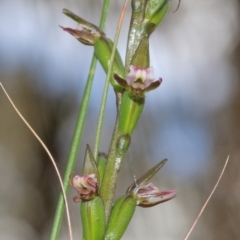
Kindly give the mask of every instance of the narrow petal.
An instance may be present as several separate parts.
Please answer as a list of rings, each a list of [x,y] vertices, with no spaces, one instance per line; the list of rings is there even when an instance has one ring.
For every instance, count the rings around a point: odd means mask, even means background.
[[[96,36],[95,36],[90,32],[84,30],[83,28],[79,27],[77,29],[67,28],[60,26],[63,30],[67,32],[73,36],[82,43],[86,45],[93,45],[97,38]]]
[[[126,89],[129,87],[129,86],[125,79],[121,78],[121,77],[114,73],[113,76],[115,80],[116,80],[119,85]]]
[[[126,79],[126,80],[129,86],[130,84],[130,87],[135,80],[136,80],[136,76],[138,68],[132,65],[130,65],[129,70],[130,68],[130,72],[127,74]]]
[[[162,82],[162,78],[161,78],[158,80],[153,82],[146,88],[145,88],[144,92],[148,92],[153,90],[159,87]]]
[[[130,185],[127,191],[127,194],[130,193],[134,192],[133,193],[137,192],[140,187],[145,186],[148,184],[151,179],[164,165],[167,161],[167,159],[165,159],[161,161],[148,171],[141,177],[135,181],[132,185]]]

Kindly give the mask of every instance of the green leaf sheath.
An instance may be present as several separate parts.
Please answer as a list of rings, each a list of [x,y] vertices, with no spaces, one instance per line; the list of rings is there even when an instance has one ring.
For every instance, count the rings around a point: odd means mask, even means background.
[[[108,72],[109,68],[111,55],[113,47],[113,43],[110,39],[102,37],[101,36],[94,44],[94,52],[96,57],[99,61],[103,68],[106,73]],[[125,71],[124,68],[122,60],[118,51],[116,51],[113,65],[112,72],[113,73],[115,73],[123,78],[124,78]],[[114,76],[111,76],[110,81],[115,91],[119,92],[123,92],[123,88],[117,83],[113,77]]]
[[[120,240],[122,236],[127,228],[128,225],[131,220],[136,208],[136,203],[132,196],[128,195],[129,196],[124,196],[118,199],[115,203],[113,207],[105,235],[105,240]]]
[[[92,200],[86,201],[82,201],[80,210],[82,222],[83,232],[83,239],[86,240],[100,240],[104,238],[106,221],[105,220],[105,214],[103,202],[101,198],[102,197],[97,196]]]

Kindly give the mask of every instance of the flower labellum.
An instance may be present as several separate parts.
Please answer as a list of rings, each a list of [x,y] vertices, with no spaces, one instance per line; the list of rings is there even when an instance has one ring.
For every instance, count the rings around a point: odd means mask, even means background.
[[[160,86],[161,82],[162,82],[162,78],[157,79],[159,80],[154,81],[154,70],[152,67],[148,68],[139,68],[135,66],[131,65],[130,65],[129,69],[130,69],[129,73],[126,76],[126,80],[121,78],[117,74],[113,74],[115,79],[118,83],[120,85],[128,91],[132,97],[143,98],[145,98],[144,93],[155,89]]]
[[[96,177],[95,174],[88,174],[90,175],[81,176],[77,175],[73,177],[70,181],[71,185],[75,188],[79,195],[74,197],[72,201],[77,202],[81,200],[90,200],[94,198],[97,194],[98,188],[98,182]]]

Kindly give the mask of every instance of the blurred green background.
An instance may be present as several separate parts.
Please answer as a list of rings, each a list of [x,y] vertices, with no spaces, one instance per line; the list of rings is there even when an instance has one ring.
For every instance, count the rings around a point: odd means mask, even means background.
[[[168,157],[168,162],[152,182],[161,189],[178,189],[178,196],[173,200],[149,209],[138,208],[130,225],[123,239],[153,239],[176,240],[183,239],[213,187],[229,154],[230,161],[222,181],[189,239],[225,240],[240,239],[240,162],[240,0],[205,0],[199,1],[183,0],[180,9],[173,14],[178,1],[171,1],[171,8],[163,22],[153,35],[150,42],[151,65],[155,70],[155,78],[163,77],[163,82],[159,89],[147,94],[146,105],[138,126],[132,138],[132,144],[125,160],[117,191],[117,196],[122,195],[130,184],[158,161]],[[82,45],[71,36],[60,29],[58,25],[76,27],[76,23],[62,14],[62,9],[67,8],[89,21],[98,24],[100,17],[102,1],[92,0],[70,1],[18,0],[0,0],[0,79],[21,112],[41,137],[53,154],[62,173],[64,169],[93,50],[92,48]],[[0,91],[0,239],[5,240],[33,240],[48,239],[60,187],[51,163],[42,148],[13,110],[2,91]],[[86,144],[93,145],[105,74],[98,64],[86,125],[75,172],[80,174]],[[114,95],[111,88],[109,96],[100,150],[107,153],[116,113]],[[105,31],[108,36],[113,39],[123,1],[115,0],[111,4]],[[74,239],[81,239],[81,226],[79,216],[79,205],[70,201],[76,193],[71,189],[69,196],[71,215],[73,219]],[[129,4],[118,47],[124,60],[125,54],[126,42],[131,10]],[[61,239],[68,239],[66,220],[61,231]]]

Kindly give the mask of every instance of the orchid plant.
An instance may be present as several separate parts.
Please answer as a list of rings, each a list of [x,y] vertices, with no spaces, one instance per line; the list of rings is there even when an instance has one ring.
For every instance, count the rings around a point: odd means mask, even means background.
[[[124,64],[116,47],[119,28],[114,43],[109,39],[103,31],[104,24],[106,17],[108,6],[110,1],[104,0],[102,19],[99,27],[85,20],[64,8],[63,13],[77,22],[78,26],[74,29],[67,27],[60,27],[66,32],[70,34],[83,44],[94,47],[94,54],[91,66],[91,70],[95,68],[97,59],[99,61],[108,76],[105,85],[104,94],[108,91],[109,81],[115,93],[117,113],[115,127],[113,131],[112,138],[108,154],[98,153],[98,149],[101,130],[102,122],[106,99],[106,94],[104,96],[100,113],[98,129],[94,151],[87,144],[82,173],[74,176],[70,173],[74,170],[78,148],[81,138],[93,78],[92,71],[90,73],[86,86],[81,108],[79,115],[64,177],[64,186],[67,193],[70,185],[76,189],[76,195],[72,200],[81,204],[80,210],[83,230],[83,240],[116,240],[121,239],[134,213],[136,207],[151,207],[176,197],[176,190],[169,190],[163,191],[159,189],[151,183],[151,178],[160,170],[167,160],[165,159],[152,168],[127,188],[125,195],[115,200],[115,191],[123,160],[131,142],[131,136],[135,129],[144,107],[146,99],[146,93],[157,89],[160,85],[163,79],[154,80],[154,68],[150,67],[149,44],[149,39],[151,34],[158,26],[167,12],[170,0],[132,0],[131,4],[132,8],[132,15],[129,29],[128,42],[126,52],[126,59]],[[63,196],[60,194],[50,239],[58,239],[64,208]]]

